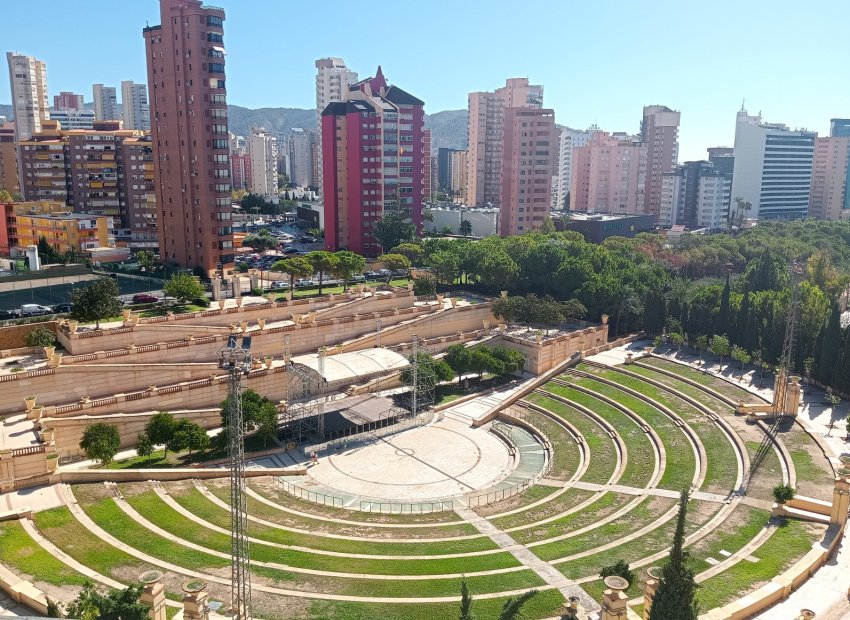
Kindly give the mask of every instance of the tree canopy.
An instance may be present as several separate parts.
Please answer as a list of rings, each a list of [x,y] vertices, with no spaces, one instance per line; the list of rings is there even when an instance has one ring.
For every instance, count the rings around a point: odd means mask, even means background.
[[[103,423],[95,423],[86,427],[79,445],[81,449],[85,452],[88,458],[96,461],[103,465],[110,463],[118,452],[120,445],[120,434],[118,428],[114,425]]]
[[[387,212],[383,218],[374,222],[372,230],[372,235],[385,252],[397,246],[401,243],[409,241],[413,239],[416,231],[415,226],[411,223],[404,220],[401,216],[394,212]]]
[[[175,298],[182,304],[194,299],[203,297],[205,292],[204,286],[191,275],[185,273],[172,275],[163,285],[163,291],[167,296]]]
[[[121,303],[119,299],[119,289],[115,280],[111,278],[99,278],[86,286],[74,289],[71,294],[72,309],[70,315],[72,319],[87,322],[95,322],[98,329],[100,321],[109,318],[119,315],[121,311]]]

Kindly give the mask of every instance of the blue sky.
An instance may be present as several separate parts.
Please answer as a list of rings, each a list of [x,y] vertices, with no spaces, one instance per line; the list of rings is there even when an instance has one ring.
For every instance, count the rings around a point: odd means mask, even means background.
[[[557,122],[581,129],[595,123],[605,130],[637,132],[643,104],[661,103],[682,111],[680,160],[705,158],[705,146],[732,145],[735,113],[744,98],[751,114],[761,110],[766,120],[827,133],[830,117],[850,117],[848,6],[838,0],[791,1],[716,0],[712,2],[599,0],[588,2],[572,0],[430,0],[425,2],[264,0],[211,0],[226,9],[225,40],[228,51],[228,94],[230,103],[252,107],[314,107],[314,59],[323,56],[340,56],[363,77],[381,63],[389,80],[425,100],[427,112],[466,107],[468,91],[495,89],[508,77],[526,76],[545,87],[544,105],[555,109]],[[3,48],[34,55],[47,61],[50,95],[66,89],[81,93],[90,101],[92,82],[118,85],[122,79],[146,80],[142,26],[160,22],[157,0],[47,0],[34,15],[30,3],[3,3]],[[0,103],[10,102],[8,80],[0,78]]]

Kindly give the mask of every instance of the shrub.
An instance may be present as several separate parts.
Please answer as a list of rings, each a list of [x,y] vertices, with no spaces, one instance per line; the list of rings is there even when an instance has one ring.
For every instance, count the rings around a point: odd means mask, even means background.
[[[436,292],[436,277],[430,274],[424,273],[413,278],[413,285],[414,294],[418,296],[423,295],[434,295]]]
[[[779,504],[784,504],[794,498],[796,492],[794,488],[785,484],[781,484],[773,487],[773,494],[775,501]]]
[[[36,347],[43,347],[54,346],[56,342],[56,338],[52,331],[44,327],[36,327],[27,334],[25,339],[27,346]]]
[[[621,559],[620,558],[617,562],[611,565],[603,567],[600,572],[600,576],[603,578],[610,576],[620,576],[631,584],[635,582],[635,574],[631,571],[628,563]]]
[[[198,297],[191,301],[192,304],[201,307],[210,307],[210,300],[205,297]]]
[[[104,465],[110,463],[120,448],[120,433],[116,426],[103,423],[96,423],[88,426],[85,431],[79,445],[81,449],[85,452],[88,458],[99,462]]]

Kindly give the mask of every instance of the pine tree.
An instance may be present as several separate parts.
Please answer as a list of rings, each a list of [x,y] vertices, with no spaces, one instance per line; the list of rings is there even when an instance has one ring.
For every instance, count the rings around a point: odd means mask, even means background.
[[[749,351],[753,350],[747,344],[747,324],[749,319],[750,309],[750,297],[749,290],[745,282],[744,289],[740,306],[736,316],[735,343]]]
[[[822,335],[820,348],[814,349],[820,353],[816,356],[817,362],[815,377],[820,381],[828,384],[831,382],[833,370],[839,360],[839,356],[841,344],[841,333],[840,318],[841,310],[837,304],[833,304],[831,313]]]
[[[689,495],[687,490],[682,490],[680,497],[676,528],[669,558],[662,570],[661,582],[655,594],[650,612],[649,620],[697,620],[699,611],[698,605],[695,599],[696,586],[693,569],[688,566],[688,553],[682,550],[684,539],[684,527]]]

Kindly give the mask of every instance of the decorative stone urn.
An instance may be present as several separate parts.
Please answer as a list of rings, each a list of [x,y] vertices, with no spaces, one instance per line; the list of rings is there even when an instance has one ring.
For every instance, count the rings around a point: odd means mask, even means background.
[[[40,431],[41,439],[44,443],[49,443],[53,441],[54,437],[55,429],[51,428],[45,428]]]
[[[237,307],[241,307],[243,303],[243,299],[240,295],[240,297],[235,298],[236,304]]]
[[[601,317],[601,323],[604,325],[608,325],[609,315],[606,314],[602,314]]]
[[[130,318],[131,314],[131,309],[127,308],[123,308],[125,309],[122,309],[122,316],[124,320],[128,320]]]
[[[43,414],[44,408],[45,407],[41,406],[39,407],[35,407],[27,412],[27,419],[34,420],[40,420]]]
[[[259,318],[257,322],[258,322],[259,329],[262,330],[265,328],[266,323],[266,319],[264,318]]]
[[[54,346],[44,346],[43,349],[45,356],[46,359],[49,359],[55,352],[56,347]]]
[[[273,360],[273,356],[267,355],[264,359],[266,367],[270,369],[272,366]]]
[[[248,320],[244,320],[240,322],[240,326],[241,330],[243,333],[248,331]]]
[[[59,453],[51,453],[46,455],[46,465],[48,472],[54,472],[58,469],[59,457]]]
[[[69,320],[68,323],[69,332],[73,334],[74,332],[75,334],[78,326],[78,321],[74,320]]]
[[[37,398],[36,396],[27,396],[24,400],[26,407],[26,411],[28,412],[32,410],[36,404]]]

